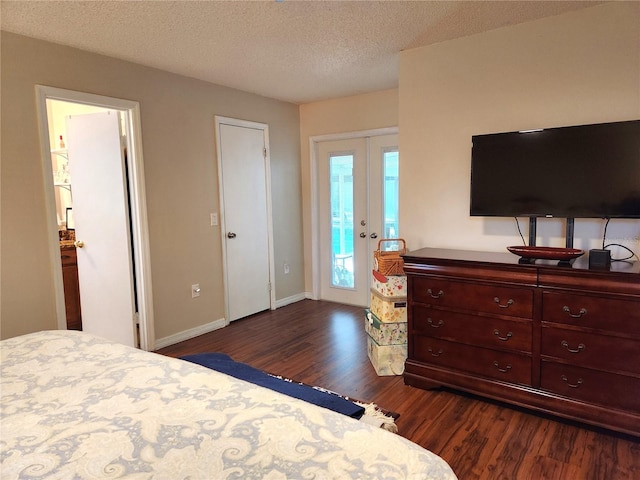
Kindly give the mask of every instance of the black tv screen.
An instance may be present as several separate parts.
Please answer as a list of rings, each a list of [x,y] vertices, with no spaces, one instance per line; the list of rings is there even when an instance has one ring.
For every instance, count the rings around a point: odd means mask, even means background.
[[[640,120],[553,128],[530,131],[476,135],[472,137],[471,195],[470,214],[475,216],[591,218],[640,218]]]

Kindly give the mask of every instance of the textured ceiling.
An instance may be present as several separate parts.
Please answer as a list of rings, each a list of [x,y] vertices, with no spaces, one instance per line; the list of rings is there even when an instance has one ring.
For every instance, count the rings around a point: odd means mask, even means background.
[[[392,88],[398,86],[398,59],[400,51],[591,6],[602,2],[584,1],[298,1],[291,0],[238,1],[1,1],[0,13],[1,29],[122,59],[257,94],[296,103],[302,103]]]

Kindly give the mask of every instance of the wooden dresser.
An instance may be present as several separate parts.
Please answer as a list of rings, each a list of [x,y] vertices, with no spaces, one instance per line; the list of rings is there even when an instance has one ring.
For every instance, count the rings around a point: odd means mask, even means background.
[[[66,313],[67,327],[70,330],[82,330],[82,325],[78,273],[76,247],[66,245],[61,247],[61,256],[63,280]]]
[[[404,376],[405,383],[422,388],[448,387],[629,434],[640,436],[640,262],[614,262],[609,271],[589,270],[586,255],[576,260],[572,267],[558,267],[556,261],[537,261],[534,265],[518,264],[518,257],[512,254],[433,249],[421,249],[404,255],[408,286],[408,355]]]

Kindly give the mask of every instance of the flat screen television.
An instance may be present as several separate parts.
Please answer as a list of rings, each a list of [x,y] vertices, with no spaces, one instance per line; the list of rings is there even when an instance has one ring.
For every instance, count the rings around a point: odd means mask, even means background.
[[[470,213],[474,216],[586,218],[640,218],[640,120],[551,128],[529,131],[476,135],[472,137],[471,192]]]

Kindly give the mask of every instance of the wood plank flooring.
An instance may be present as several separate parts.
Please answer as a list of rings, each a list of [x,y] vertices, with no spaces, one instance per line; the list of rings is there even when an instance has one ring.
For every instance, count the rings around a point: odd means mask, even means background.
[[[511,480],[515,479],[556,480],[625,480],[640,479],[640,439],[634,438],[565,421],[468,395],[443,390],[427,391],[404,385],[402,376],[378,377],[367,357],[363,309],[329,302],[305,300],[273,311],[268,311],[234,322],[228,327],[161,349],[158,353],[173,356],[215,351],[227,353],[238,361],[309,384],[318,385],[358,399],[375,402],[383,408],[401,413],[397,423],[400,434],[444,458],[452,467],[461,480]]]

